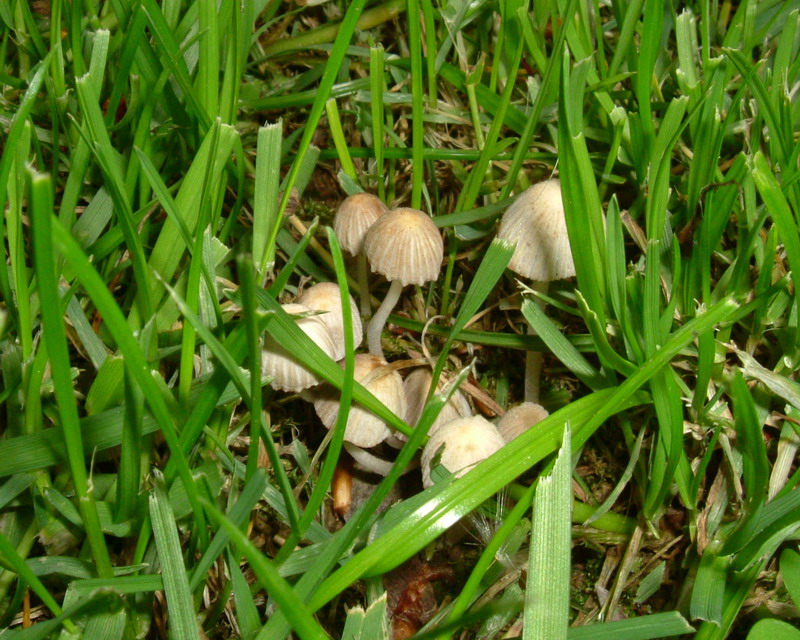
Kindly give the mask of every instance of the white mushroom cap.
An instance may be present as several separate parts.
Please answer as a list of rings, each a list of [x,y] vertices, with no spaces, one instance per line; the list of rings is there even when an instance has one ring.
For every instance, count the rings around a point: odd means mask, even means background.
[[[496,237],[516,243],[516,249],[508,266],[513,271],[525,277],[536,281],[545,282],[571,277],[576,274],[569,242],[559,179],[551,179],[534,185],[523,192],[508,209],[503,216]]]
[[[432,380],[432,374],[430,370],[424,367],[419,367],[407,376],[404,382],[404,387],[407,403],[407,409],[405,415],[405,421],[412,427],[416,425],[423,412]],[[442,409],[427,433],[431,437],[439,427],[453,420],[471,415],[471,409],[466,397],[457,388],[448,402]],[[444,388],[446,381],[440,378],[437,388],[437,392]],[[396,437],[401,441],[405,441],[407,437],[397,432]]]
[[[549,412],[540,405],[532,402],[525,402],[505,412],[507,413],[495,422],[496,427],[507,443],[511,441],[539,422],[549,416]]]
[[[406,400],[403,389],[402,377],[394,370],[376,371],[387,364],[381,357],[368,354],[358,354],[355,358],[354,378],[368,390],[390,410],[401,417],[406,412]],[[344,439],[360,447],[373,447],[385,440],[392,432],[385,422],[359,406],[354,406],[350,408]],[[339,390],[326,390],[318,394],[314,402],[315,411],[325,426],[329,429],[333,427],[338,417],[339,407]]]
[[[400,208],[389,212],[372,225],[367,234],[364,244],[364,249],[373,271],[382,274],[390,281],[398,281],[404,286],[411,284],[419,285],[438,278],[443,257],[443,242],[440,232],[429,216],[419,210],[408,208]]]
[[[333,227],[337,239],[342,248],[354,256],[362,251],[364,239],[369,228],[383,215],[389,211],[386,205],[373,194],[365,193],[358,193],[346,198],[340,205],[334,217]]]
[[[336,283],[322,282],[307,289],[297,298],[297,302],[304,305],[313,310],[328,312],[317,317],[329,327],[334,340],[335,350],[334,359],[338,361],[345,357],[343,315],[339,287]],[[363,338],[363,329],[355,302],[350,295],[350,312],[351,312],[354,347],[358,347],[361,343]]]
[[[271,335],[266,335],[264,342],[264,346],[262,350],[262,375],[273,377],[271,385],[276,389],[295,393],[319,384],[320,380],[310,371],[305,368],[291,356],[290,351],[276,341]],[[334,339],[327,325],[317,316],[308,316],[296,320],[298,327],[316,343],[329,357],[333,358],[335,349]],[[300,304],[286,304],[281,306],[287,314],[309,313],[312,309]]]
[[[443,425],[430,438],[423,451],[421,461],[424,488],[432,486],[431,467],[440,449],[444,446],[439,463],[458,477],[465,474],[471,466],[487,458],[505,445],[505,441],[495,427],[480,415],[472,417],[457,419]]]

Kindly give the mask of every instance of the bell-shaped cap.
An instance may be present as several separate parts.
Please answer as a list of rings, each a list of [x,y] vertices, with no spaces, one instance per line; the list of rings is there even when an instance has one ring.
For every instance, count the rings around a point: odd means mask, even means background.
[[[396,372],[387,369],[379,370],[387,364],[381,357],[368,354],[358,354],[355,358],[354,378],[368,390],[391,411],[399,416],[404,416],[406,409],[406,400],[401,376]],[[390,435],[391,431],[384,421],[359,406],[352,406],[349,411],[344,440],[358,446],[368,448],[378,445]],[[325,389],[316,394],[314,401],[314,408],[322,423],[329,429],[333,427],[338,417],[340,400],[338,390]]]
[[[334,232],[341,247],[354,256],[361,253],[365,237],[368,230],[381,216],[388,212],[386,205],[373,194],[365,193],[358,193],[346,198],[340,205],[335,215],[333,225]]]
[[[507,443],[523,433],[531,427],[549,416],[549,412],[540,405],[532,402],[525,402],[505,412],[507,413],[495,422],[496,427]]]
[[[316,316],[328,326],[333,337],[335,346],[334,359],[338,361],[344,358],[344,331],[343,312],[338,284],[327,282],[322,282],[306,289],[297,299],[298,303],[304,305],[313,310],[327,312]],[[352,320],[352,325],[354,348],[358,347],[361,343],[363,338],[363,329],[356,305],[351,295],[350,298],[350,312]]]
[[[429,439],[424,448],[421,459],[423,486],[427,488],[433,484],[431,477],[431,467],[436,462],[437,454],[441,451],[439,463],[458,477],[462,476],[475,464],[487,458],[505,445],[505,441],[495,427],[480,415],[467,418],[461,418],[442,425]]]
[[[275,340],[271,335],[266,335],[262,352],[262,375],[273,377],[271,385],[276,389],[295,393],[319,384],[320,380],[316,375],[300,364],[291,354],[289,350]],[[296,319],[297,326],[317,344],[329,357],[333,358],[335,350],[334,339],[327,325],[317,316],[308,316]],[[302,304],[286,304],[281,306],[287,314],[311,313],[311,309]]]
[[[411,284],[421,285],[438,278],[443,257],[443,241],[439,230],[428,215],[415,209],[407,208],[399,208],[391,211],[377,220],[369,230],[364,243],[364,250],[371,266],[372,271],[382,274],[390,281],[398,281],[404,286]]]
[[[546,282],[575,276],[575,269],[566,226],[564,209],[559,179],[551,179],[534,185],[523,192],[511,205],[502,217],[496,237],[517,244],[508,267],[519,275],[537,281]]]
[[[432,373],[427,367],[419,367],[408,375],[404,381],[404,387],[407,403],[407,409],[405,415],[405,421],[412,427],[416,426],[423,412],[432,381]],[[429,429],[428,435],[432,436],[439,427],[455,419],[470,416],[472,412],[469,403],[464,395],[460,390],[456,389]],[[446,382],[441,377],[437,386],[437,392],[445,388]],[[405,441],[407,437],[397,432],[396,437],[401,441]]]

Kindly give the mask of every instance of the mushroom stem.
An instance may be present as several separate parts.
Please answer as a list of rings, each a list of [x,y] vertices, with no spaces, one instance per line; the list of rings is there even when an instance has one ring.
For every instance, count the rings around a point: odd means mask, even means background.
[[[399,281],[395,279],[391,284],[386,296],[367,327],[369,353],[383,358],[383,353],[381,343],[381,336],[382,330],[390,313],[394,308],[398,301],[404,285]]]
[[[386,477],[390,472],[393,466],[393,462],[384,460],[357,446],[345,441],[344,447],[354,460],[366,470]]]
[[[357,259],[357,275],[360,294],[360,309],[362,321],[368,320],[371,316],[371,310],[368,277],[368,269],[366,256],[363,252],[358,254]]]
[[[540,391],[540,381],[542,358],[541,352],[528,351],[526,354],[526,364],[524,390],[524,398],[525,402],[538,403]],[[528,335],[536,335],[535,331],[529,327]]]
[[[542,354],[534,351],[528,351],[526,354],[526,367],[524,389],[524,402],[539,403]],[[532,281],[530,288],[541,293],[546,294],[548,289],[548,282]],[[536,303],[543,309],[547,305],[540,299],[536,297]],[[529,325],[528,330],[528,335],[537,335],[535,329]]]

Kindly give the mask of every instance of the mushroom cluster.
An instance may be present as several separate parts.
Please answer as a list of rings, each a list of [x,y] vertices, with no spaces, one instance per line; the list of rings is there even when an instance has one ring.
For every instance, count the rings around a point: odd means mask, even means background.
[[[335,213],[334,230],[341,247],[356,259],[361,298],[360,319],[351,300],[351,315],[355,346],[362,344],[362,324],[371,314],[367,264],[390,283],[387,294],[366,327],[368,353],[356,353],[354,378],[391,411],[415,428],[431,392],[432,374],[429,367],[418,367],[403,379],[397,370],[419,363],[405,360],[390,366],[384,358],[380,337],[388,316],[397,303],[404,287],[410,284],[420,285],[438,279],[443,258],[442,235],[428,214],[409,208],[389,209],[372,194],[361,193],[346,198]],[[421,456],[422,485],[429,488],[434,482],[432,473],[438,464],[458,477],[549,415],[542,406],[529,401],[513,408],[493,424],[473,411],[466,396],[456,389],[429,430],[428,439]],[[550,280],[574,275],[558,179],[537,184],[524,192],[504,214],[497,236],[517,243],[509,268],[532,281],[542,290]],[[307,289],[283,309],[296,318],[297,325],[332,359],[344,366],[344,321],[339,286],[322,282]],[[331,430],[340,411],[340,393],[330,385],[319,385],[319,379],[295,360],[286,346],[266,338],[262,358],[262,369],[276,389],[297,393],[311,401],[322,424]],[[386,443],[399,449],[406,437],[392,431],[385,422],[363,408],[355,405],[349,412],[344,435],[345,446],[358,467],[386,475],[393,462],[375,454]],[[526,400],[538,399],[538,373],[535,354],[528,359]],[[440,391],[448,382],[442,377],[435,390]]]
[[[407,208],[390,210],[374,195],[360,192],[345,199],[336,212],[333,227],[338,241],[344,250],[356,258],[361,298],[361,319],[355,314],[355,304],[351,301],[353,336],[357,348],[363,337],[361,320],[371,316],[367,261],[373,272],[386,276],[390,284],[387,295],[368,325],[369,353],[356,355],[355,378],[395,414],[403,418],[406,414],[406,393],[401,376],[389,368],[383,357],[381,334],[389,314],[396,304],[404,287],[409,284],[421,285],[438,278],[443,257],[443,243],[441,234],[429,216],[418,210]],[[345,355],[343,313],[339,289],[336,284],[323,282],[310,287],[300,294],[294,303],[284,305],[284,310],[295,317],[299,327],[330,357],[341,364]],[[262,373],[270,378],[274,389],[296,393],[313,402],[319,418],[330,429],[337,419],[340,401],[338,392],[327,384],[318,387],[320,380],[293,358],[288,348],[267,336],[262,354]],[[378,459],[367,451],[386,441],[393,433],[384,422],[359,406],[350,410],[345,435],[345,446],[359,463],[371,470],[385,473],[392,464]],[[462,396],[462,414],[470,408]]]

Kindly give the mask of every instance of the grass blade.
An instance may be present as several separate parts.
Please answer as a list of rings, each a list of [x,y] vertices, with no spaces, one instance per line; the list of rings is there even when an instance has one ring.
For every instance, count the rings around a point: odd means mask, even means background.
[[[155,487],[149,498],[149,511],[152,523],[154,537],[159,559],[170,622],[170,628],[175,637],[190,640],[200,640],[200,632],[195,616],[195,611],[182,556],[182,550],[174,515],[170,506],[163,482],[163,476],[156,470],[155,475]]]
[[[533,499],[533,511],[528,564],[528,577],[525,596],[524,627],[523,640],[566,640],[569,621],[571,534],[572,453],[569,423],[565,423],[561,448],[550,475],[540,477]]]

